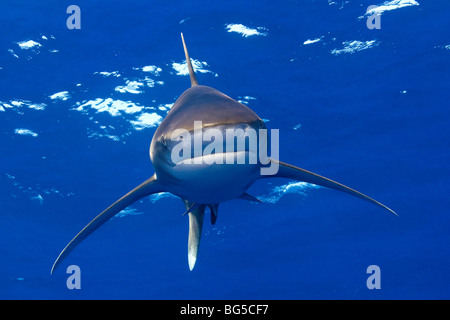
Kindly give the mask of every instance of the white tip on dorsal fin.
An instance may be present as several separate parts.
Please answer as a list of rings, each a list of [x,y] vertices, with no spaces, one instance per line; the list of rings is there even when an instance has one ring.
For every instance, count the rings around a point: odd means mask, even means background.
[[[188,66],[191,83],[191,87],[198,85],[198,84],[193,67],[190,59],[186,45],[184,40],[183,33],[181,33],[181,36],[183,44],[185,54],[186,58],[187,66]]]

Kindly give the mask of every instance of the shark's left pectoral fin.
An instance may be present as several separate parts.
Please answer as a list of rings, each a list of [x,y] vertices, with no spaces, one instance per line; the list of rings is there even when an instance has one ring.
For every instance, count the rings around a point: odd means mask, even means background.
[[[189,269],[192,271],[195,265],[197,259],[201,236],[205,210],[206,206],[204,205],[198,205],[193,208],[193,203],[183,199],[187,210],[189,210],[189,226],[188,249],[188,259]]]
[[[272,177],[281,177],[293,179],[310,183],[332,189],[344,192],[372,203],[396,215],[397,215],[393,210],[381,203],[365,195],[360,192],[332,180],[311,172],[277,160],[269,159],[273,162],[279,167],[277,173]]]
[[[78,244],[99,227],[115,215],[136,201],[146,196],[164,191],[156,178],[156,175],[153,176],[129,192],[114,203],[96,217],[77,234],[62,251],[52,266],[51,274],[61,262]]]

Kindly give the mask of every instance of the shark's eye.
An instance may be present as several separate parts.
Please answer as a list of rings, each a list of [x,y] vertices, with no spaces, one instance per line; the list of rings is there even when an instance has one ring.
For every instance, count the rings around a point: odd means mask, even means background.
[[[160,142],[161,140],[161,143],[165,146],[167,146],[167,143],[164,137],[161,137]]]
[[[184,140],[184,136],[180,135],[178,139],[179,141],[183,141]]]

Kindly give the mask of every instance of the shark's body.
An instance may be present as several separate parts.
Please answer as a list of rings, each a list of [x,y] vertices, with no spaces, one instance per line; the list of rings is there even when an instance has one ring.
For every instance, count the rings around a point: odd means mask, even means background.
[[[172,152],[176,145],[185,144],[188,149],[198,133],[202,133],[211,128],[224,134],[227,129],[238,129],[244,132],[266,128],[264,122],[252,110],[215,89],[198,84],[183,38],[184,48],[192,86],[180,96],[155,132],[150,148],[150,157],[156,173],[150,178],[121,198],[100,214],[78,233],[59,255],[52,268],[51,273],[61,262],[80,242],[101,225],[122,210],[143,197],[160,192],[169,192],[181,198],[184,202],[189,219],[188,260],[191,271],[195,265],[200,241],[205,209],[209,208],[211,215],[211,224],[216,222],[219,203],[238,198],[259,201],[245,192],[257,179],[267,177],[283,177],[307,182],[348,193],[377,205],[395,214],[392,210],[375,200],[359,192],[331,180],[297,167],[283,163],[275,159],[269,159],[269,163],[262,164],[259,160],[255,163],[249,161],[254,151],[245,146],[229,152],[225,151],[207,155],[193,153],[189,159],[174,161]],[[261,168],[275,163],[279,169],[275,175],[262,176],[260,172]],[[222,163],[205,164],[210,158],[219,159],[233,159],[236,164]],[[182,129],[190,134],[186,140],[182,133],[177,141],[173,140],[177,129]],[[195,121],[201,121],[201,130],[196,132]],[[204,144],[200,150],[205,150]]]

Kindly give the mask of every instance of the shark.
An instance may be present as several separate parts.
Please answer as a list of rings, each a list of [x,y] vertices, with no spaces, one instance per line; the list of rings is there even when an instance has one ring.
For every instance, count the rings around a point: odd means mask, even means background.
[[[168,192],[180,198],[183,202],[186,210],[183,214],[189,216],[188,253],[189,270],[193,270],[197,260],[205,213],[209,211],[211,223],[216,224],[219,205],[224,202],[235,199],[242,199],[258,202],[262,201],[247,193],[250,186],[259,179],[275,177],[305,182],[346,193],[369,202],[397,216],[392,209],[368,196],[347,186],[320,175],[280,161],[275,157],[262,156],[256,161],[251,161],[255,153],[267,148],[268,141],[267,135],[258,136],[256,149],[244,143],[234,148],[221,148],[220,134],[224,136],[232,129],[245,137],[248,133],[266,130],[265,122],[250,108],[213,88],[199,84],[182,33],[181,38],[185,55],[191,86],[181,94],[156,130],[151,141],[149,153],[155,173],[149,178],[134,188],[108,207],[85,226],[61,251],[51,269],[51,274],[70,252],[87,237],[111,218],[140,199],[153,194]],[[216,134],[199,141],[199,135],[212,131]],[[262,174],[263,170],[271,167],[275,168],[272,174]],[[212,136],[217,143],[214,148],[203,140],[212,141]],[[215,149],[205,154],[206,148]]]

